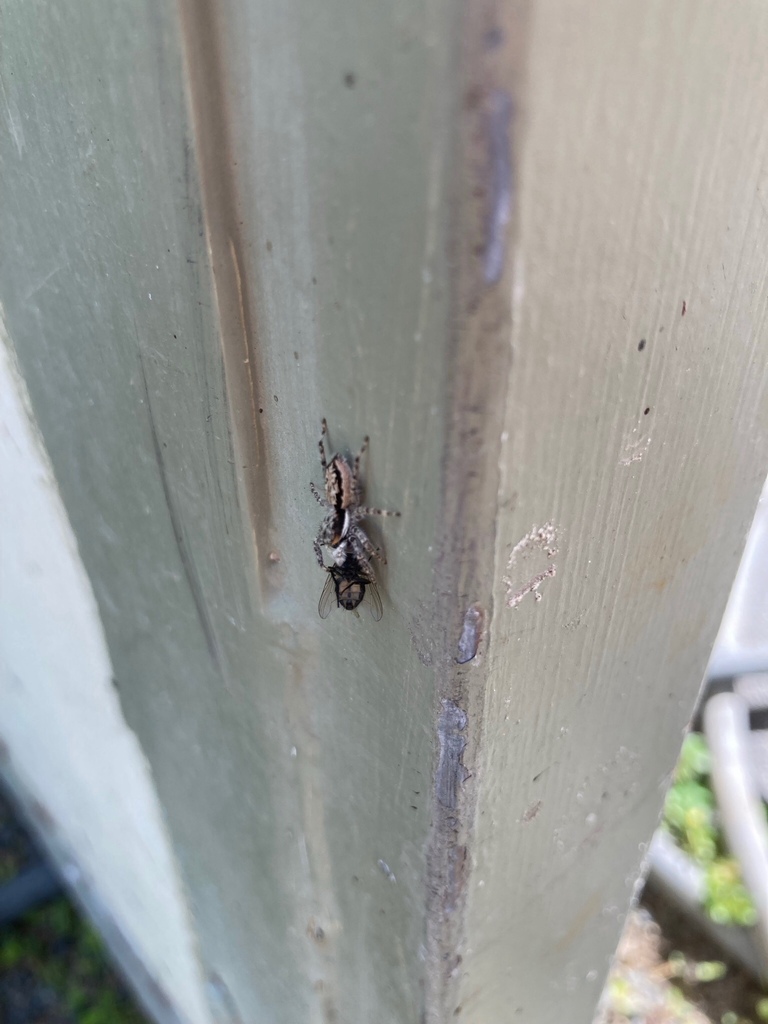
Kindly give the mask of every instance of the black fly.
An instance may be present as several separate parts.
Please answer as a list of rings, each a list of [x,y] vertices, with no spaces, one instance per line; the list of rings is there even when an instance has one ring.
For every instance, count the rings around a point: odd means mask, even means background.
[[[380,621],[384,612],[376,583],[370,571],[362,567],[354,555],[350,551],[342,565],[325,566],[328,576],[320,598],[318,609],[320,617],[324,619],[329,615],[334,605],[357,614],[357,609],[365,600],[374,621]]]

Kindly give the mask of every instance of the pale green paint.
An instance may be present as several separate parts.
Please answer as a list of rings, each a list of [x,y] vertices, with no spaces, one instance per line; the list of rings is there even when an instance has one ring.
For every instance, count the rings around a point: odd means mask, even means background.
[[[447,312],[444,178],[448,96],[444,79],[449,11],[424,4],[368,5],[356,13],[311,5],[243,6],[224,43],[238,96],[227,94],[237,155],[243,279],[248,285],[266,462],[244,468],[245,489],[268,490],[268,520],[256,526],[281,561],[253,549],[247,515],[239,505],[234,450],[253,453],[249,437],[232,447],[221,348],[231,357],[242,339],[221,334],[206,249],[195,150],[184,97],[181,31],[173,7],[135,1],[115,6],[87,2],[64,12],[43,3],[5,4],[2,16],[4,115],[1,291],[12,336],[100,609],[124,711],[148,756],[185,878],[206,970],[223,978],[244,1021],[416,1020],[420,1011],[433,701],[432,671],[420,661],[410,633],[429,617],[440,476]],[[380,624],[339,613],[321,623],[315,609],[323,581],[311,548],[320,514],[307,485],[320,479],[316,445],[322,413],[328,416],[333,444],[352,449],[370,432],[370,499],[404,512],[386,525],[385,617]],[[388,863],[397,881],[386,878],[377,861]]]
[[[767,87],[768,12],[762,4],[595,2],[543,0],[535,5],[528,41],[529,106],[519,176],[513,356],[504,426],[494,589],[473,848],[476,853],[456,995],[469,1021],[588,1022],[591,1018],[696,697],[768,465],[768,270],[764,196],[768,183],[768,128],[760,110]],[[507,570],[514,544],[549,520],[557,528],[556,554],[532,543]],[[542,581],[538,604],[531,594],[509,609],[503,576],[513,578],[514,590],[553,563],[557,574]]]
[[[743,78],[715,43],[730,25],[735,45],[764,31],[754,5],[702,7],[696,96],[675,116],[685,86],[686,18],[671,37],[662,4],[641,12],[628,1],[598,24],[565,0],[503,9],[503,46],[485,46],[495,15],[491,5],[406,4],[180,2],[178,10],[132,1],[111,9],[92,2],[63,15],[40,2],[3,8],[3,107],[0,296],[103,620],[124,711],[149,759],[186,885],[206,971],[221,977],[244,1023],[449,1021],[458,1004],[472,1024],[495,1024],[518,1009],[534,1024],[588,1019],[636,871],[693,699],[766,463],[763,336],[765,283],[754,194],[764,180],[760,77]],[[370,433],[369,499],[404,513],[386,524],[385,618],[379,625],[338,612],[322,623],[314,610],[323,581],[310,547],[320,516],[307,485],[319,479],[316,445],[321,415],[328,416],[332,444],[353,450]],[[488,158],[482,97],[498,86],[514,94],[517,180],[514,253],[496,290],[483,286],[476,250],[483,245]],[[438,697],[453,697],[469,714],[466,780],[455,812],[430,836]],[[510,548],[551,518],[559,529],[557,573],[514,609],[503,604]],[[488,627],[477,660],[457,670],[452,663],[464,608],[479,601]]]

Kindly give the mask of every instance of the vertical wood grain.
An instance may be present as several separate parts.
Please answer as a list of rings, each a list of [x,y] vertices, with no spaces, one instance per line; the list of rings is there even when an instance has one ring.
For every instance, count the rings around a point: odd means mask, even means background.
[[[767,132],[759,111],[766,88],[764,54],[768,22],[760,5],[578,5],[559,1],[533,4],[522,115],[509,384],[498,449],[500,469],[492,615],[485,663],[475,678],[483,702],[471,785],[475,788],[468,907],[454,1002],[467,1020],[589,1021],[694,702],[765,473],[767,460],[765,187]]]
[[[96,596],[123,712],[148,760],[182,874],[214,1012],[236,1021],[553,1021],[589,1019],[695,695],[766,466],[763,60],[768,23],[757,3],[597,4],[586,10],[570,1],[360,4],[234,0],[80,5],[66,18],[37,1],[4,5],[1,172],[11,200],[0,204],[0,296],[61,492]],[[308,487],[320,481],[316,438],[326,415],[332,447],[354,452],[367,433],[366,497],[403,515],[371,527],[387,552],[382,623],[338,612],[321,622],[315,607],[324,581],[311,548],[321,515]]]

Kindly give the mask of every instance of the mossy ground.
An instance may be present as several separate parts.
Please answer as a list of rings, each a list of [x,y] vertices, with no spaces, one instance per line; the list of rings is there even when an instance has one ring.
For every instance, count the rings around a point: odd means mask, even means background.
[[[100,937],[81,917],[66,897],[62,897],[25,915],[0,933],[0,1018],[7,1024],[118,1024],[144,1024],[144,1018],[134,1006],[124,987],[111,968]]]

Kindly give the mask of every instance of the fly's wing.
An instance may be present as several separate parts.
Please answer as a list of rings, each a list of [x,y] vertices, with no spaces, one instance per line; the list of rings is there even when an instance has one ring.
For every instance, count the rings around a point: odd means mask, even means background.
[[[376,583],[370,582],[366,584],[366,595],[368,599],[368,606],[372,617],[375,621],[379,621],[382,617],[383,613],[383,608]]]
[[[333,575],[328,572],[326,581],[322,591],[318,606],[318,611],[321,618],[326,619],[336,602],[335,583]]]

